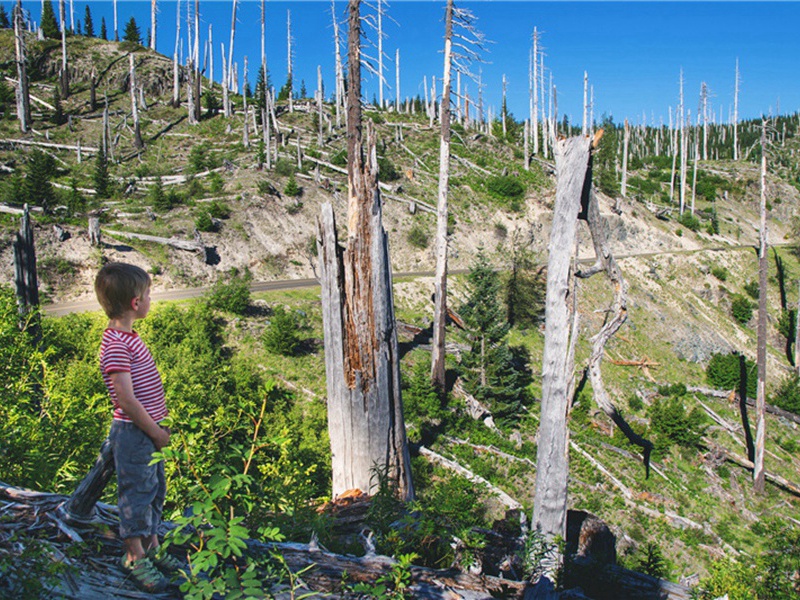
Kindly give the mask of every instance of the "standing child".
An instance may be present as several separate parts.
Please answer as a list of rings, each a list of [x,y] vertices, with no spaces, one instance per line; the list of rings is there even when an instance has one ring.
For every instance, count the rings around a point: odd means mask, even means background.
[[[126,263],[108,263],[100,270],[95,281],[95,290],[98,300],[110,320],[103,334],[100,352],[101,371],[115,408],[109,437],[113,450],[118,481],[120,532],[125,552],[121,561],[122,568],[142,590],[152,593],[162,592],[169,583],[164,574],[172,574],[181,567],[180,562],[169,554],[157,552],[159,545],[157,534],[166,492],[166,486],[163,461],[151,465],[152,454],[170,443],[170,430],[160,424],[168,415],[161,377],[149,351],[133,328],[134,322],[148,315],[150,304],[150,276],[140,268]]]

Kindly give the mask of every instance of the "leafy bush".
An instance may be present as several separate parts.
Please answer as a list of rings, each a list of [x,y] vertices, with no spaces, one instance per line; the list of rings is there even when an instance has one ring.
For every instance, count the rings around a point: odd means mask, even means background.
[[[522,198],[525,192],[525,187],[518,178],[510,176],[494,176],[486,180],[486,188],[489,194],[501,200],[517,200]]]
[[[209,212],[206,210],[201,210],[197,216],[194,223],[196,229],[201,232],[215,232],[217,228],[215,223]]]
[[[750,280],[743,286],[744,290],[747,294],[749,296],[755,300],[759,299],[759,285],[758,281],[754,280]]]
[[[709,384],[717,389],[730,390],[738,390],[740,378],[740,360],[739,355],[718,353],[712,356],[706,368],[706,377]],[[750,397],[756,397],[757,377],[757,372],[755,363],[747,358],[745,361],[745,368],[747,376],[747,395]]]
[[[293,175],[297,171],[295,162],[289,159],[283,158],[279,158],[276,162],[274,166],[274,170],[277,175],[283,176],[287,177]]]
[[[392,162],[388,158],[382,157],[377,158],[379,170],[378,177],[380,181],[387,182],[399,180],[400,175]]]
[[[249,286],[251,279],[250,273],[246,272],[244,275],[240,275],[237,271],[233,270],[228,281],[218,280],[212,288],[207,297],[207,302],[210,307],[222,310],[236,314],[243,314],[249,306],[250,302],[250,290]]]
[[[417,223],[412,226],[407,235],[407,240],[411,246],[421,249],[427,248],[429,244],[429,235],[426,229],[422,224]]]
[[[728,271],[725,267],[719,266],[715,266],[711,268],[711,273],[714,277],[723,282],[727,280],[728,275]]]
[[[795,373],[790,376],[783,379],[771,398],[770,403],[778,407],[796,414],[800,414],[800,376]]]
[[[679,223],[691,231],[695,232],[699,231],[701,225],[699,219],[693,214],[687,211],[680,215],[678,219]]]
[[[739,294],[734,294],[731,303],[731,314],[738,323],[745,326],[751,319],[753,314],[753,303],[747,298]]]
[[[284,194],[290,197],[296,197],[301,195],[302,189],[297,183],[297,182],[293,172],[290,176],[284,189]]]
[[[230,217],[231,212],[231,208],[226,204],[222,202],[215,200],[208,205],[208,212],[213,218],[222,219],[226,219]]]
[[[276,307],[274,310],[268,326],[263,333],[263,341],[266,348],[269,352],[286,356],[291,356],[295,354],[300,343],[300,323],[296,312],[286,310],[282,307]]]
[[[673,443],[685,448],[693,448],[699,445],[706,428],[705,419],[702,413],[696,407],[687,412],[682,397],[671,396],[667,398],[657,397],[648,410],[651,430],[655,433],[654,442],[659,454]]]

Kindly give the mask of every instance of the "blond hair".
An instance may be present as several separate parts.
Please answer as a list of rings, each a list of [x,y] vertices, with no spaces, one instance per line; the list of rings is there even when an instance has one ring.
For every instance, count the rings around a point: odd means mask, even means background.
[[[141,268],[127,263],[111,262],[102,267],[96,277],[94,286],[98,301],[109,318],[118,318],[124,315],[127,311],[132,309],[131,302],[134,298],[144,295],[151,284],[150,276]]]

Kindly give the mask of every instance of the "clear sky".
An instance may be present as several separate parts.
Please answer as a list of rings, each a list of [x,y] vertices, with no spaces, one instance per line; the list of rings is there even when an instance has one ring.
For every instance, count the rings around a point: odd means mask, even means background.
[[[528,75],[531,35],[535,26],[541,34],[548,83],[551,72],[558,92],[559,115],[567,114],[573,124],[581,124],[584,70],[593,86],[595,119],[609,113],[618,122],[626,117],[634,123],[668,121],[669,108],[678,106],[680,71],[684,72],[686,107],[696,115],[701,82],[706,81],[711,93],[711,109],[725,122],[732,113],[736,59],[740,70],[739,118],[754,118],[764,114],[800,111],[800,2],[601,2],[477,1],[458,3],[474,12],[477,27],[489,39],[481,66],[485,103],[499,109],[503,74],[507,77],[508,108],[520,120],[528,115]],[[328,97],[333,88],[333,33],[330,2],[267,0],[267,59],[273,85],[280,88],[287,76],[287,11],[291,12],[296,87],[304,80],[310,93],[316,86],[317,65],[321,65]],[[400,49],[401,97],[423,95],[423,77],[442,77],[444,1],[393,0],[386,9],[384,50],[387,86],[385,97],[395,98],[395,50]],[[243,56],[248,55],[252,83],[260,60],[260,0],[239,0],[234,50],[241,77]],[[213,25],[215,80],[221,78],[221,43],[229,44],[232,1],[200,1],[202,45]],[[175,45],[176,2],[159,0],[158,51],[171,56]],[[150,2],[118,0],[118,25],[121,38],[126,21],[134,15],[145,39],[150,25]],[[97,34],[103,16],[112,37],[114,3],[74,1],[74,19],[83,21],[86,4],[90,6]],[[364,95],[369,99],[377,95],[377,78],[365,74]],[[38,22],[41,3],[37,0],[23,0],[23,5]],[[343,23],[346,19],[346,3],[338,0],[335,13]],[[478,85],[462,80],[473,97]],[[187,35],[184,21],[181,36]]]

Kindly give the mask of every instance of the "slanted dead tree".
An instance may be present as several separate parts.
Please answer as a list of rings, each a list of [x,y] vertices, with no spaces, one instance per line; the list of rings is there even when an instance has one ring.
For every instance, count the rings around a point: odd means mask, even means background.
[[[14,8],[13,13],[15,44],[15,54],[17,67],[18,83],[16,90],[16,100],[17,114],[21,130],[24,134],[30,130],[32,122],[30,104],[29,82],[27,72],[27,66],[26,47],[24,37],[25,28],[23,18],[22,0],[18,0],[17,4]]]
[[[377,178],[378,168],[374,134],[368,130],[366,150],[362,134],[361,84],[361,21],[359,0],[350,0],[348,7],[348,159],[347,248],[339,247],[332,204],[323,204],[320,218],[318,245],[320,262],[328,403],[328,416],[332,455],[332,492],[335,497],[352,488],[374,494],[380,484],[376,473],[386,476],[400,498],[410,500],[414,495],[400,388],[400,376],[387,236],[382,224],[381,197]]]
[[[478,57],[476,51],[482,47],[483,37],[474,27],[475,16],[466,9],[455,7],[453,0],[448,0],[445,13],[445,37],[442,99],[440,113],[440,146],[437,215],[435,288],[434,295],[434,312],[431,375],[432,384],[443,390],[445,386],[445,327],[447,319],[448,199],[450,163],[451,108],[451,71],[454,63],[458,72],[463,72],[470,75],[469,64]],[[454,38],[457,51],[453,52]]]
[[[566,535],[568,462],[568,432],[566,419],[569,405],[569,390],[573,376],[568,359],[571,333],[569,313],[571,301],[569,290],[571,263],[575,254],[578,217],[583,197],[587,194],[591,182],[589,168],[591,139],[580,136],[555,141],[554,150],[558,176],[552,227],[549,245],[545,310],[545,338],[542,362],[542,390],[541,413],[538,442],[534,506],[532,525],[551,544],[558,538],[564,539]],[[543,583],[553,583],[561,561],[561,557],[554,543],[543,564]]]

